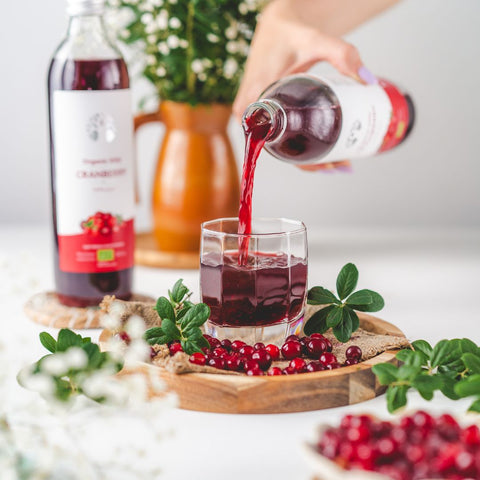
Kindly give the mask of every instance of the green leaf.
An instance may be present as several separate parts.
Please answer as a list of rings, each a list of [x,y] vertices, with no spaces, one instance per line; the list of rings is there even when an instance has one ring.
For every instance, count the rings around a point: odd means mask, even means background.
[[[176,320],[177,324],[180,323],[183,318],[193,305],[187,305],[183,304],[183,308],[177,312]]]
[[[418,374],[419,374],[421,370],[420,367],[405,364],[401,366],[400,366],[398,371],[398,375],[397,376],[398,380],[402,380],[413,381]]]
[[[62,352],[73,346],[77,346],[81,347],[83,343],[81,336],[76,334],[72,331],[68,329],[61,329],[58,335],[58,339],[56,343],[56,351]]]
[[[369,291],[364,289],[365,290],[360,290],[353,293],[347,298],[346,303],[348,305],[367,305],[371,304],[373,300],[371,295]]]
[[[307,303],[313,305],[325,305],[334,303],[339,304],[340,302],[334,294],[330,291],[322,287],[317,286],[312,288],[308,291],[308,298]]]
[[[336,327],[338,325],[343,321],[344,315],[344,310],[342,307],[336,306],[334,305],[332,310],[331,310],[327,316],[326,321],[327,326],[330,328]]]
[[[372,369],[373,373],[376,375],[381,385],[389,385],[397,380],[398,369],[395,365],[388,363],[381,363],[373,366]]]
[[[472,353],[464,353],[461,358],[465,366],[474,374],[480,374],[480,357]]]
[[[465,397],[474,396],[480,395],[480,374],[475,374],[460,381],[455,385],[454,390],[456,394],[463,398]]]
[[[173,290],[172,288],[171,296],[172,300],[176,303],[180,303],[189,290],[184,284],[183,286],[183,279],[179,279],[174,285]]]
[[[89,368],[94,369],[98,368],[103,362],[104,358],[101,353],[98,345],[93,343],[92,343],[82,345],[83,350],[87,353],[88,357],[88,364]]]
[[[462,353],[471,353],[480,356],[480,349],[474,342],[469,339],[465,338],[464,338],[460,340],[460,348]]]
[[[186,328],[188,326],[194,326],[199,327],[205,323],[208,319],[210,315],[210,309],[207,305],[203,303],[199,303],[190,308],[183,318],[181,322],[182,328]]]
[[[56,351],[57,342],[56,341],[49,333],[45,332],[41,332],[39,336],[41,344],[49,351],[53,353],[57,352]]]
[[[149,329],[144,333],[144,337],[146,340],[164,335],[164,332],[161,327],[153,327]]]
[[[434,346],[430,359],[432,367],[436,367],[442,365],[447,365],[451,363],[455,360],[459,359],[461,353],[459,346],[459,341],[454,343],[454,340],[442,340]]]
[[[335,336],[340,342],[345,343],[349,341],[351,337],[352,333],[352,318],[348,315],[343,315],[342,321],[336,326],[332,330]]]
[[[352,322],[352,333],[358,330],[360,324],[358,316],[354,310],[349,307],[345,306],[344,309],[346,315],[347,313],[350,317]]]
[[[418,351],[407,350],[403,350],[397,354],[396,358],[401,361],[407,365],[417,367],[426,367],[427,362],[428,360],[422,352]]]
[[[359,275],[356,266],[351,263],[347,263],[341,270],[337,278],[336,285],[338,295],[341,300],[345,298],[353,292],[357,284]]]
[[[155,309],[159,315],[162,320],[167,319],[175,320],[175,313],[173,307],[170,302],[166,297],[160,297],[157,301]]]
[[[407,363],[410,357],[414,354],[413,350],[407,349],[402,349],[404,350],[400,350],[396,355],[396,360],[397,358],[400,362]]]
[[[182,339],[181,344],[183,351],[189,355],[190,355],[196,352],[201,352],[201,348],[199,347],[197,343],[189,340],[183,340]]]
[[[164,335],[159,336],[157,337],[153,337],[146,340],[149,345],[153,345],[157,344],[160,345],[167,344],[170,340],[171,342],[170,337],[164,334]]]
[[[365,289],[355,293],[363,292],[361,293],[365,292],[370,295],[372,299],[371,303],[366,305],[358,304],[353,304],[353,302],[348,301],[348,305],[352,308],[359,311],[366,312],[376,312],[381,310],[384,306],[384,300],[382,296],[376,292],[371,290]]]
[[[413,342],[412,341],[412,346],[415,351],[417,351],[421,352],[425,355],[426,359],[430,359],[433,349],[432,347],[427,341],[423,340],[417,340]]]
[[[470,406],[468,410],[469,411],[473,412],[480,413],[480,398],[476,400],[470,405]]]
[[[304,327],[304,332],[306,335],[310,335],[314,333],[319,333],[323,334],[329,329],[326,323],[326,319],[330,311],[336,306],[330,305],[316,312],[309,318]]]
[[[416,388],[422,397],[426,400],[431,400],[433,397],[434,391],[440,389],[443,385],[443,384],[440,378],[434,375],[420,375],[412,381],[412,387]]]
[[[388,412],[393,413],[397,410],[403,407],[407,404],[407,392],[409,387],[404,385],[399,386],[390,386],[387,390],[386,395]]]
[[[181,338],[181,333],[174,321],[169,318],[164,318],[162,321],[162,329],[167,337],[169,337],[170,341],[175,340],[180,340]]]

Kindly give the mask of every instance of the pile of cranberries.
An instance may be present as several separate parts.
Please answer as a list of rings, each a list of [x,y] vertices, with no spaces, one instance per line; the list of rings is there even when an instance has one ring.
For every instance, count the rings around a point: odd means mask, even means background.
[[[203,353],[195,353],[191,355],[189,361],[197,365],[207,365],[219,369],[244,373],[250,376],[265,375],[271,376],[280,375],[287,375],[335,369],[342,366],[332,352],[332,344],[327,338],[320,334],[312,334],[311,336],[299,338],[295,335],[288,336],[281,348],[271,344],[256,343],[253,347],[240,340],[231,341],[227,339],[221,341],[208,335],[204,335],[211,348],[203,348]],[[362,353],[359,347],[352,346],[347,349],[346,354],[347,359],[344,365],[353,365],[360,361]],[[181,345],[177,342],[169,344],[170,355],[182,350]],[[272,363],[280,360],[289,361],[289,365],[284,368],[277,366],[272,366]]]
[[[474,424],[463,429],[453,417],[447,414],[435,418],[423,411],[419,411],[412,415],[403,417],[399,422],[380,421],[365,415],[356,416],[348,415],[343,418],[339,427],[326,429],[322,434],[317,447],[319,452],[345,469],[359,469],[378,472],[394,480],[417,480],[430,478],[453,479],[480,479],[480,428]]]
[[[92,236],[108,236],[114,233],[118,233],[123,225],[123,223],[120,217],[111,215],[110,213],[98,212],[91,216],[80,224],[83,230],[83,233]]]

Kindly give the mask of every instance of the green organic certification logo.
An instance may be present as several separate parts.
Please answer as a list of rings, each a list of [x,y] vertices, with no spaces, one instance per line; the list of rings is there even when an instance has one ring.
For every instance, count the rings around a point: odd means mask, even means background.
[[[112,249],[99,249],[101,250],[97,250],[97,261],[113,261],[115,257],[114,250]]]

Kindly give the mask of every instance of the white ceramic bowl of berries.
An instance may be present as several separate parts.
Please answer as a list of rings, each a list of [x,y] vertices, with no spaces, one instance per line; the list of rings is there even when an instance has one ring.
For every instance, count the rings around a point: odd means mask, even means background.
[[[417,480],[450,479],[454,480],[467,479],[480,480],[480,428],[474,418],[463,419],[459,421],[450,414],[435,416],[423,411],[418,411],[393,420],[383,420],[367,415],[346,415],[337,427],[324,425],[320,427],[316,443],[305,444],[307,456],[314,471],[321,479],[356,480]]]

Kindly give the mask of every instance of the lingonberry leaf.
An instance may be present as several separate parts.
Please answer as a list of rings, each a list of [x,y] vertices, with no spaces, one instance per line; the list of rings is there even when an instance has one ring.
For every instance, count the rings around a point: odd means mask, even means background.
[[[421,368],[413,365],[409,365],[405,364],[401,366],[400,366],[398,371],[398,375],[397,376],[398,380],[407,380],[412,381],[417,377],[421,370]]]
[[[175,320],[175,312],[173,307],[169,300],[165,297],[159,297],[157,301],[155,309],[162,320],[167,319]]]
[[[339,299],[329,290],[322,287],[317,286],[312,288],[308,292],[308,303],[312,305],[326,305],[334,303],[337,304],[341,303]]]
[[[376,375],[381,385],[389,385],[397,380],[398,368],[394,365],[390,363],[381,363],[373,366],[372,369],[373,373]]]
[[[462,353],[471,353],[476,355],[480,357],[480,349],[474,342],[469,339],[465,338],[464,338],[460,340],[460,348]]]
[[[396,358],[400,361],[408,365],[416,367],[421,367],[425,365],[428,361],[428,360],[422,352],[405,349],[397,353]]]
[[[183,279],[179,279],[174,285],[171,293],[171,297],[172,301],[176,303],[180,303],[183,299],[185,295],[189,292],[189,289],[184,285],[183,284]]]
[[[371,302],[367,304],[357,304],[353,301],[350,301],[351,297],[345,302],[352,308],[359,311],[366,312],[376,312],[381,310],[384,306],[384,300],[382,296],[376,292],[371,290],[365,289],[354,293],[352,296],[356,294],[361,292],[363,297],[363,295],[369,295],[371,298]]]
[[[372,294],[371,296],[370,291],[363,289],[365,290],[359,290],[353,293],[346,299],[345,303],[348,305],[370,305],[373,301]]]
[[[350,315],[343,315],[342,311],[342,321],[336,326],[332,328],[332,330],[335,336],[340,342],[345,343],[349,341],[351,337],[353,328],[352,327],[352,321]]]
[[[349,315],[352,323],[352,333],[359,329],[360,322],[358,316],[355,311],[346,305],[344,307],[344,315]]]
[[[176,340],[180,340],[181,338],[181,333],[174,321],[169,318],[164,318],[162,321],[162,327],[161,327],[167,337],[169,337],[169,341]]]
[[[455,386],[457,382],[456,377],[456,373],[454,374],[455,376],[447,374],[438,373],[437,376],[441,380],[442,384],[440,390],[444,396],[452,400],[457,400],[461,397],[455,392]]]
[[[409,362],[409,359],[414,355],[414,351],[410,349],[402,349],[404,350],[400,350],[396,355],[396,358],[401,362],[405,363]]]
[[[304,331],[306,335],[310,335],[314,333],[319,333],[323,334],[329,329],[326,323],[326,319],[330,311],[335,308],[333,304],[329,306],[325,307],[316,312],[309,318],[304,327]]]
[[[470,406],[468,410],[468,411],[473,412],[480,413],[480,397],[479,399],[475,400]]]
[[[199,303],[190,308],[181,321],[182,328],[186,328],[186,326],[194,326],[199,327],[205,323],[208,319],[210,315],[210,309],[207,305],[203,303]]]
[[[473,374],[480,374],[480,357],[472,353],[467,352],[469,353],[464,353],[461,358],[466,368],[468,368],[472,373]],[[480,395],[480,390],[479,393]]]
[[[94,369],[98,368],[102,363],[104,359],[98,345],[93,343],[85,344],[81,348],[87,353],[88,359],[88,364],[89,368]]]
[[[57,341],[48,333],[46,332],[41,332],[39,336],[41,344],[49,351],[55,354],[56,348]]]
[[[337,278],[336,285],[338,295],[341,301],[344,299],[353,292],[357,284],[359,275],[356,266],[352,263],[347,263],[341,270]]]
[[[153,327],[149,329],[144,333],[144,338],[147,340],[151,338],[152,338],[164,335],[164,332],[161,327]]]
[[[480,374],[475,374],[463,379],[457,383],[454,388],[455,393],[462,398],[472,396],[480,395]]]
[[[425,356],[426,359],[430,359],[433,350],[432,346],[426,341],[424,340],[417,340],[411,343],[414,350],[418,352],[422,352]]]
[[[65,351],[72,346],[76,346],[81,347],[83,343],[81,336],[68,329],[61,329],[58,335],[58,338],[56,344],[56,351],[62,352]]]
[[[342,307],[336,306],[334,305],[332,310],[328,313],[326,320],[327,327],[331,328],[335,327],[340,324],[343,320],[344,314],[344,310]]]
[[[407,396],[408,386],[404,385],[397,386],[390,386],[387,390],[386,394],[387,402],[387,407],[389,412],[392,413],[400,408],[404,407],[407,403]]]
[[[431,400],[435,391],[440,389],[443,385],[441,379],[438,377],[433,375],[423,374],[425,375],[420,375],[413,379],[411,383],[412,387],[416,389],[425,400]]]

